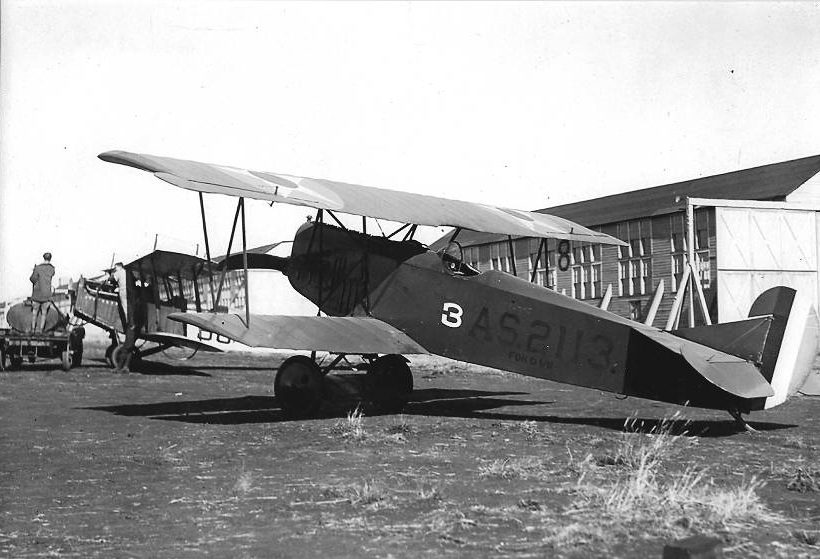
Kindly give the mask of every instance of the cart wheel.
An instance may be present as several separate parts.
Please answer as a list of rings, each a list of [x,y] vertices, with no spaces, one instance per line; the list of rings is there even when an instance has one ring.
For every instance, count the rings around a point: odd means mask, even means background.
[[[61,367],[63,371],[67,372],[71,369],[72,365],[71,358],[71,352],[67,347],[61,354]]]
[[[23,360],[22,356],[16,355],[9,356],[10,362],[10,366],[9,364],[8,370],[18,370],[22,367]]]
[[[116,365],[113,359],[113,354],[114,350],[118,347],[117,344],[112,343],[106,348],[105,355],[105,360],[108,365],[112,368],[116,368]]]

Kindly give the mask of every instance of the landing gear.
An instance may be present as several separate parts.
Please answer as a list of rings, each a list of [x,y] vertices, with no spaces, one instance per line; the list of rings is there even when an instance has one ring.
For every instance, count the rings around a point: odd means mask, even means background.
[[[362,356],[368,364],[355,365],[348,363],[344,354],[339,354],[329,365],[321,367],[310,357],[300,355],[289,358],[279,367],[274,384],[275,395],[285,415],[292,418],[306,418],[316,414],[326,398],[340,398],[346,402],[351,395],[358,404],[363,399],[369,401],[375,411],[379,413],[400,413],[407,403],[413,390],[413,378],[407,361],[403,356],[395,354],[378,357],[371,355]],[[360,375],[334,375],[333,382],[328,383],[324,376],[331,371],[360,371],[364,368],[367,372],[363,379]]]
[[[401,355],[392,354],[380,357],[373,361],[368,370],[366,380],[368,397],[376,409],[382,413],[400,413],[407,403],[413,390],[413,378],[407,360]]]
[[[319,410],[323,397],[323,377],[321,369],[313,360],[306,356],[299,355],[288,358],[279,368],[274,383],[274,393],[285,414],[290,417],[301,418],[312,416]]]
[[[61,367],[64,372],[69,372],[72,366],[71,353],[70,349],[67,348],[61,352]]]
[[[752,427],[743,419],[740,411],[736,409],[728,410],[734,419],[736,423],[739,427],[743,429],[747,432],[751,434],[757,433],[757,430]]]

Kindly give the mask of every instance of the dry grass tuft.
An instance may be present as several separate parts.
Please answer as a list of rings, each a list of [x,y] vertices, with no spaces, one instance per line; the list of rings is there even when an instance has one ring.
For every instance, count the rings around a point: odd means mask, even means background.
[[[442,496],[438,488],[434,486],[429,486],[427,487],[423,486],[419,488],[417,496],[419,500],[426,501],[438,501],[442,500]]]
[[[525,457],[512,459],[507,458],[494,460],[489,463],[479,467],[478,472],[479,476],[483,478],[510,479],[529,478],[543,473],[544,469],[544,465],[539,459],[532,457]]]
[[[672,416],[664,418],[645,433],[643,425],[638,423],[637,419],[633,416],[627,419],[624,424],[624,432],[621,436],[619,443],[611,453],[597,458],[596,463],[601,466],[620,466],[635,470],[648,468],[653,469],[661,462],[669,457],[680,449],[683,440],[688,440],[686,428],[689,422],[683,420],[681,412],[677,411]]]
[[[813,546],[817,546],[820,542],[820,532],[811,532],[804,530],[795,530],[790,533],[799,543],[806,545]]]
[[[820,471],[812,471],[808,468],[798,467],[793,475],[787,485],[787,489],[791,491],[795,491],[803,493],[808,492],[816,492],[820,491],[820,483],[817,482],[820,477]]]
[[[368,435],[364,426],[364,413],[359,405],[354,410],[348,413],[345,419],[338,420],[331,428],[331,434],[341,437],[348,441],[361,442],[367,439]]]
[[[521,431],[526,435],[527,440],[533,441],[539,438],[540,432],[538,426],[536,422],[532,420],[527,420],[520,423],[519,427]]]
[[[323,494],[328,497],[347,500],[351,505],[370,505],[385,500],[388,495],[386,488],[379,482],[372,480],[367,480],[360,484],[329,487],[324,490]]]
[[[233,487],[233,491],[236,496],[244,495],[248,493],[253,487],[254,476],[251,472],[245,471],[244,464]]]

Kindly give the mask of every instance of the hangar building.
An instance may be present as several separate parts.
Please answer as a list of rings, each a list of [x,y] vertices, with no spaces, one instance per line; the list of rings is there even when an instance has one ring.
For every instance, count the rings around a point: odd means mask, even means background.
[[[820,155],[778,163],[537,210],[556,215],[609,234],[629,243],[624,247],[576,243],[561,248],[556,240],[548,240],[542,249],[540,239],[461,231],[456,238],[463,248],[464,261],[481,270],[495,269],[509,272],[599,306],[603,301],[611,312],[663,328],[678,323],[705,323],[703,308],[707,308],[711,322],[744,319],[755,297],[771,286],[788,285],[807,293],[818,309],[820,286],[818,262],[820,258]],[[447,244],[449,234],[432,245],[434,250]],[[676,310],[676,298],[681,308],[667,325],[670,314]],[[558,252],[560,248],[569,253],[563,259]],[[656,311],[651,307],[657,293]]]

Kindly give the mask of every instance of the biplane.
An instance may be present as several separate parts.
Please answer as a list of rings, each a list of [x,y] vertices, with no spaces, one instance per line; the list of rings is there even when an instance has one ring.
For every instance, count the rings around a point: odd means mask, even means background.
[[[106,331],[111,341],[105,353],[106,361],[113,369],[119,358],[118,353],[128,348],[122,342],[129,324],[134,324],[138,314],[141,322],[137,338],[141,345],[133,349],[127,359],[131,369],[139,369],[142,358],[161,352],[167,353],[172,348],[183,350],[177,353],[182,358],[189,358],[198,351],[218,352],[222,350],[199,339],[187,335],[187,325],[169,318],[172,314],[188,312],[190,306],[196,311],[210,310],[215,306],[207,304],[207,293],[201,293],[200,280],[208,278],[210,262],[189,254],[156,249],[151,252],[110,270],[110,277],[93,279],[80,278],[77,287],[76,300],[73,310],[75,316]],[[213,337],[210,331],[205,338]]]
[[[310,207],[318,213],[296,231],[290,257],[254,256],[253,267],[280,270],[295,290],[319,307],[318,317],[216,313],[172,314],[171,318],[251,346],[328,352],[336,356],[328,367],[320,367],[312,357],[300,355],[289,358],[279,368],[274,381],[275,395],[285,412],[295,416],[311,416],[322,403],[324,376],[350,355],[363,358],[369,400],[387,413],[403,408],[414,386],[406,355],[431,354],[544,379],[677,404],[729,411],[737,421],[748,428],[740,415],[781,404],[803,384],[817,350],[817,315],[805,296],[789,288],[779,287],[762,293],[752,305],[748,320],[667,331],[635,322],[506,273],[492,270],[479,272],[463,261],[457,237],[462,229],[510,235],[557,239],[559,251],[568,252],[569,243],[625,244],[620,240],[555,216],[350,184],[113,150],[100,155],[101,160],[142,169],[175,186],[198,192],[204,221],[203,193],[217,193],[238,198],[231,239],[242,213],[243,268],[251,266],[244,245],[245,230],[244,203],[245,198]],[[448,246],[435,253],[413,238],[418,225],[454,227]],[[389,233],[377,235],[367,233],[367,217],[404,224]],[[362,216],[362,231],[347,228],[336,213]]]

